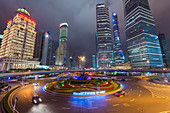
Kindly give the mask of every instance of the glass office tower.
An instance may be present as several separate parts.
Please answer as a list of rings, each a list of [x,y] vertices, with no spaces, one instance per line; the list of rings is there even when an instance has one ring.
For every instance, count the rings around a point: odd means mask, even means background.
[[[161,49],[162,53],[163,62],[165,67],[170,67],[170,55],[169,50],[167,44],[166,37],[165,39],[165,34],[163,33],[159,33],[158,35]]]
[[[113,12],[112,15],[113,26],[113,30],[114,44],[113,48],[114,52],[114,59],[115,65],[117,65],[121,63],[124,63],[125,62],[125,58],[123,53],[120,41],[120,36],[119,27],[118,16],[116,12]]]
[[[114,64],[113,59],[114,61],[113,54],[113,40],[111,34],[110,22],[109,15],[108,7],[103,3],[101,4],[97,4],[96,7],[96,14],[97,30],[97,48],[98,56],[97,54],[98,60],[98,64],[100,68],[107,68],[113,66]]]
[[[151,12],[149,5],[148,0],[123,0],[124,4],[125,24],[127,25],[125,26],[126,34],[127,48],[128,52],[129,60],[133,68],[142,68],[159,67],[163,67],[162,55],[161,52],[160,45],[158,39],[158,37],[156,33],[156,29],[154,19]]]
[[[59,66],[63,66],[68,67],[69,65],[69,54],[67,42],[68,34],[68,24],[66,23],[61,23],[60,26],[60,33],[59,42],[59,46],[57,50],[56,51],[56,58],[55,65]]]

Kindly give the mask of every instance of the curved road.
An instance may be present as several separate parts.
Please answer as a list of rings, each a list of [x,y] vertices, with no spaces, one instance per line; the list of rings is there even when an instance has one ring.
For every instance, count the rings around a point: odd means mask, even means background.
[[[165,113],[169,111],[170,109],[170,90],[169,92],[170,87],[168,86],[159,85],[151,84],[142,80],[138,80],[131,78],[124,82],[120,82],[124,85],[124,89],[127,93],[127,95],[123,97],[116,97],[113,95],[102,96],[86,97],[68,97],[56,95],[52,95],[47,93],[43,90],[43,86],[48,82],[46,82],[41,81],[39,86],[27,85],[29,86],[23,86],[13,94],[13,99],[10,101],[14,104],[15,97],[17,96],[18,98],[16,109],[21,113]],[[34,105],[32,102],[32,95],[37,94],[42,98],[43,102],[38,105]]]

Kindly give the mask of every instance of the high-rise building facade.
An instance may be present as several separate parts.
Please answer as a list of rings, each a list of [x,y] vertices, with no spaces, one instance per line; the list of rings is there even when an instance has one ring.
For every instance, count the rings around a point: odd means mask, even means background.
[[[3,40],[3,35],[0,35],[0,46],[1,48],[2,38]]]
[[[41,61],[43,48],[43,42],[44,32],[38,32],[36,37],[35,44],[34,54],[34,58],[39,60],[40,61]]]
[[[0,60],[1,64],[0,66],[1,70],[8,70],[12,68],[15,69],[16,69],[35,68],[38,63],[39,65],[39,63],[35,61],[35,62],[33,61],[34,47],[36,35],[35,26],[36,28],[36,23],[35,21],[31,19],[29,12],[25,9],[23,8],[19,8],[17,11],[17,12],[16,16],[15,16],[7,22],[7,27],[4,31],[3,37],[0,50]]]
[[[96,56],[94,55],[92,55],[92,60],[93,68],[96,68]]]
[[[125,24],[126,24],[125,28],[126,32],[127,50],[128,52],[129,60],[133,68],[138,68],[138,67],[142,68],[157,67],[163,67],[162,55],[158,38],[156,31],[155,23],[149,5],[148,0],[123,0],[124,4]]]
[[[159,41],[162,53],[163,62],[165,67],[170,67],[170,55],[169,50],[167,44],[166,37],[165,39],[165,34],[163,33],[159,33],[159,35],[158,33]]]
[[[56,56],[55,65],[59,66],[63,66],[68,67],[69,65],[69,54],[67,42],[68,34],[68,24],[66,23],[61,23],[60,26],[60,32],[59,36],[60,34],[59,39],[59,46],[56,51]]]
[[[30,18],[30,14],[24,9],[20,9],[16,10],[18,11],[17,15],[12,19],[9,20],[7,24],[7,28],[4,31],[3,38],[0,51],[0,58],[5,57],[17,58],[26,59],[32,59],[33,57],[34,49],[34,45],[36,34],[36,33],[35,29],[36,25],[35,21]]]
[[[114,61],[115,65],[117,65],[125,62],[125,58],[122,50],[120,39],[119,25],[117,12],[113,12],[112,15],[113,26],[113,30],[114,44],[113,48],[114,52]]]
[[[97,36],[97,32],[95,32],[95,43],[96,55],[95,53],[96,60],[95,58],[96,63],[96,67],[94,68],[99,68],[98,61],[98,49]]]
[[[106,4],[102,3],[101,4],[97,4],[96,7],[96,14],[97,30],[97,47],[98,51],[97,49],[98,55],[97,54],[98,58],[98,64],[100,68],[105,68],[110,67],[114,65],[113,48],[113,39],[111,34],[111,30],[110,23],[108,7],[107,8]]]

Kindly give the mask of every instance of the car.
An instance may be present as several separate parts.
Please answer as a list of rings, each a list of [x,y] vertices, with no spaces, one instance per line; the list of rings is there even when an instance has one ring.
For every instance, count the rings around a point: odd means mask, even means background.
[[[124,91],[119,91],[113,94],[118,97],[122,97],[122,96],[126,95],[126,92]]]
[[[38,104],[42,102],[42,100],[38,95],[34,95],[32,98],[33,105],[34,104]]]
[[[33,85],[38,86],[39,86],[39,83],[33,83]]]
[[[28,85],[30,83],[28,82],[24,82],[24,85]]]
[[[127,79],[121,79],[121,81],[127,81]]]

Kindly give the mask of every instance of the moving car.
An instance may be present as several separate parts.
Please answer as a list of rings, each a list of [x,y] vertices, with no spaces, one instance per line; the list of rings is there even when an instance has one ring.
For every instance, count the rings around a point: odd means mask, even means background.
[[[39,83],[33,83],[33,85],[38,86],[39,86]]]
[[[126,95],[126,92],[124,91],[119,91],[113,94],[118,97],[122,97],[122,96]]]
[[[121,81],[127,81],[127,79],[121,79]]]
[[[33,105],[34,104],[38,104],[42,102],[42,100],[38,95],[34,95],[32,98]]]

